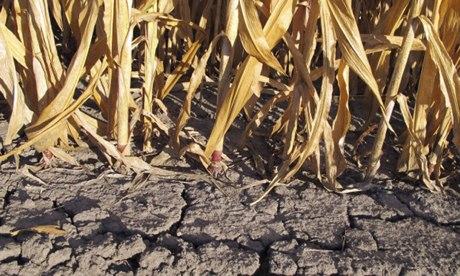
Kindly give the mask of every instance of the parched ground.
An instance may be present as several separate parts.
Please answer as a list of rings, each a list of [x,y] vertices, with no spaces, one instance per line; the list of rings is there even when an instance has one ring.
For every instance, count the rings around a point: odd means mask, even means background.
[[[449,188],[442,194],[432,194],[414,183],[406,182],[391,173],[395,152],[387,145],[382,167],[383,172],[368,190],[351,194],[329,193],[303,174],[289,185],[276,188],[268,197],[255,206],[248,205],[261,195],[266,186],[258,185],[248,189],[241,188],[258,183],[259,178],[250,156],[234,151],[241,135],[242,123],[239,117],[240,126],[230,131],[226,145],[226,151],[234,162],[230,164],[228,179],[218,181],[211,179],[191,160],[164,160],[161,152],[153,159],[163,165],[161,175],[121,175],[111,170],[93,150],[85,149],[72,153],[83,167],[70,167],[64,164],[35,172],[33,166],[40,162],[40,157],[32,151],[21,157],[21,169],[17,171],[12,160],[0,165],[0,275],[96,275],[115,274],[119,275],[184,274],[319,274],[460,275],[460,172],[457,165],[449,167],[452,171]],[[212,125],[210,96],[206,94],[192,110],[191,129],[210,130]],[[55,236],[26,230],[13,237],[12,231],[31,228],[45,225],[54,225],[66,231],[64,236]],[[180,99],[172,97],[168,105],[175,117],[181,105]],[[359,182],[360,177],[349,171],[341,180],[347,183]],[[6,131],[5,115],[0,113],[0,134]],[[258,151],[268,150],[263,146],[254,144]],[[356,140],[356,136],[347,138],[350,143]],[[353,150],[352,145],[347,143],[347,150]],[[165,144],[156,146],[162,150]]]
[[[444,195],[434,195],[422,189],[402,182],[387,180],[376,185],[368,191],[355,194],[333,194],[304,180],[298,180],[287,187],[279,187],[260,203],[252,207],[247,204],[257,198],[263,190],[262,186],[242,190],[235,186],[221,182],[221,189],[203,173],[172,173],[171,177],[141,176],[124,176],[111,171],[89,154],[83,157],[87,169],[58,167],[40,171],[31,176],[23,171],[17,172],[11,162],[1,165],[0,183],[0,275],[71,275],[99,275],[103,274],[136,275],[193,273],[198,274],[392,274],[425,274],[460,275],[460,206],[459,195],[449,188]],[[14,237],[9,234],[14,230],[27,229],[41,225],[57,225],[67,232],[63,237],[25,231]],[[254,183],[256,179],[233,172],[231,176],[238,178],[239,187]],[[174,167],[180,169],[182,162],[174,162]],[[38,161],[31,154],[30,161]]]

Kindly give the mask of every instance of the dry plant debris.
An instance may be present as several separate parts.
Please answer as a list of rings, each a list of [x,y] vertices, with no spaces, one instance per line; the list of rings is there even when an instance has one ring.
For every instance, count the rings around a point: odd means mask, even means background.
[[[366,121],[362,127],[363,139],[372,139],[373,147],[366,156],[355,157],[369,181],[375,177],[381,163],[385,139],[394,134],[401,138],[399,160],[393,165],[402,173],[415,174],[430,191],[439,192],[443,187],[442,178],[454,171],[451,167],[442,167],[446,160],[458,159],[460,144],[460,1],[454,0],[264,0],[260,1],[246,0],[123,0],[52,0],[48,1],[6,0],[0,3],[0,90],[10,109],[7,133],[2,137],[6,152],[0,156],[0,162],[20,154],[30,146],[43,153],[45,163],[53,156],[71,163],[76,162],[66,151],[74,147],[84,147],[88,144],[98,147],[112,166],[119,170],[156,173],[151,164],[137,156],[151,152],[156,141],[166,139],[177,156],[187,155],[197,158],[212,175],[219,176],[225,171],[224,146],[225,137],[238,115],[243,112],[248,121],[242,140],[247,143],[260,136],[280,145],[277,169],[270,177],[268,192],[274,187],[287,182],[300,170],[312,171],[328,190],[339,191],[343,189],[337,178],[350,166],[352,150],[346,149],[344,143],[351,126],[350,102],[360,98],[360,107]],[[204,141],[197,141],[186,128],[194,105],[200,103],[197,94],[205,83],[215,85],[217,92],[214,126]],[[179,115],[172,117],[165,102],[173,90],[183,90],[185,94]],[[374,124],[378,125],[375,136],[365,132]],[[402,128],[394,128],[394,121],[399,118],[405,123]],[[258,163],[272,162],[256,152]],[[141,152],[135,148],[135,139],[142,142]],[[281,111],[271,122],[273,110]]]

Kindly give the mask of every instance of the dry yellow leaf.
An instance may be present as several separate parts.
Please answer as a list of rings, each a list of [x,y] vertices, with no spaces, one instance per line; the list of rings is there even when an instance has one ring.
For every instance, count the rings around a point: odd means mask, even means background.
[[[30,228],[17,230],[10,232],[10,236],[15,237],[24,232],[35,232],[41,234],[49,235],[54,236],[65,236],[68,232],[64,230],[55,225],[39,225],[41,226],[37,226]]]

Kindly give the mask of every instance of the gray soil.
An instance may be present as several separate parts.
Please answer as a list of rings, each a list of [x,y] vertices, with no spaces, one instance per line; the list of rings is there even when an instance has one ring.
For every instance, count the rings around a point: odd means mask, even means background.
[[[73,274],[101,275],[106,274],[138,275],[193,273],[200,274],[392,274],[429,274],[458,275],[460,271],[460,203],[458,193],[448,189],[444,195],[436,195],[405,183],[388,180],[365,192],[341,195],[328,192],[304,180],[298,180],[288,186],[279,187],[260,203],[252,207],[248,204],[261,194],[263,186],[242,190],[221,182],[225,196],[206,175],[196,171],[193,175],[172,173],[172,177],[144,177],[142,181],[133,181],[133,176],[118,175],[94,159],[88,157],[84,162],[92,164],[93,170],[60,167],[43,170],[34,175],[43,182],[15,171],[13,163],[3,163],[0,178],[0,275]],[[12,230],[27,229],[39,225],[57,225],[66,231],[67,235],[59,237],[25,231],[14,237],[9,236]],[[238,176],[241,186],[252,183],[257,180],[234,172],[233,177]],[[174,162],[174,168],[180,168],[182,162]],[[79,156],[92,156],[89,152]]]
[[[0,166],[0,275],[79,275],[226,274],[278,274],[287,275],[300,274],[417,275],[421,274],[460,275],[460,196],[454,179],[453,188],[446,189],[445,194],[433,194],[412,183],[408,183],[391,175],[382,174],[369,190],[351,194],[339,194],[328,192],[305,175],[301,175],[289,185],[278,187],[256,206],[248,205],[262,194],[266,186],[260,185],[247,189],[240,188],[254,183],[259,179],[250,159],[235,155],[230,157],[240,163],[230,167],[228,180],[216,181],[209,178],[192,159],[163,161],[163,169],[170,171],[171,175],[122,175],[113,171],[92,150],[84,149],[73,153],[85,168],[72,167],[62,164],[36,172],[32,176],[16,170],[12,160]],[[42,225],[56,225],[67,232],[63,237],[24,231],[13,237],[10,231],[33,228]],[[190,124],[201,130],[200,123],[213,123],[205,112],[195,115]],[[38,164],[39,156],[32,151],[22,157],[21,164]],[[353,174],[348,172],[342,180],[353,182]],[[0,119],[0,131],[6,127],[5,121]]]

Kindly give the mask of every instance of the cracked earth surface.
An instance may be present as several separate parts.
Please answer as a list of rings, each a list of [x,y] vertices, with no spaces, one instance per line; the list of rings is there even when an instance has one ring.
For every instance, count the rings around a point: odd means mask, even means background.
[[[133,189],[133,177],[115,174],[96,161],[92,165],[100,168],[92,170],[53,168],[35,173],[42,182],[15,171],[12,163],[1,165],[0,186],[0,275],[85,275],[93,275],[210,274],[280,274],[284,275],[303,274],[425,274],[460,275],[460,196],[453,190],[447,190],[444,195],[436,195],[402,182],[389,181],[368,191],[355,194],[333,194],[306,181],[297,181],[292,185],[278,187],[263,201],[252,207],[247,204],[259,196],[264,188],[259,186],[244,191],[230,186],[223,187],[226,196],[204,176],[194,179],[147,177],[140,187]],[[27,229],[39,225],[59,225],[67,234],[60,237],[28,232],[11,237],[10,232],[17,229]],[[241,185],[253,183],[255,179],[244,177]]]

